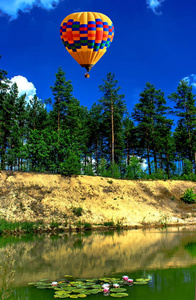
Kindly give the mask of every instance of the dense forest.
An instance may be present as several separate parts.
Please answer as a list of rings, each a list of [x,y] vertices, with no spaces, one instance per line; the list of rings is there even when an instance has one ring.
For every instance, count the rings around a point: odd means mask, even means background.
[[[125,99],[125,95],[120,93],[120,88],[114,74],[108,73],[99,88],[102,97],[94,103],[90,109],[80,105],[80,101],[73,96],[73,87],[70,80],[66,79],[64,71],[59,66],[54,84],[51,88],[54,99],[41,100],[35,95],[28,103],[25,99],[26,95],[19,96],[18,88],[16,84],[11,85],[5,70],[0,70],[0,170],[32,171],[37,172],[57,173],[65,175],[81,174],[133,179],[143,178],[148,179],[173,179],[196,180],[196,113],[195,96],[192,91],[192,87],[185,81],[180,81],[177,90],[167,97],[175,103],[172,108],[168,107],[164,92],[147,82],[131,114],[127,111]],[[176,129],[172,130],[174,116],[177,121]],[[50,104],[51,109],[47,109]]]

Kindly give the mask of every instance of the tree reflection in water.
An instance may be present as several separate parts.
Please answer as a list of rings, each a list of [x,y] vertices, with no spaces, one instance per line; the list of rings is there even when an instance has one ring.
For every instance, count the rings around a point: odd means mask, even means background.
[[[15,251],[12,246],[7,246],[7,247],[1,250],[0,257],[0,299],[3,300],[10,299],[13,292],[11,286],[14,280],[15,274],[14,266],[15,260]]]

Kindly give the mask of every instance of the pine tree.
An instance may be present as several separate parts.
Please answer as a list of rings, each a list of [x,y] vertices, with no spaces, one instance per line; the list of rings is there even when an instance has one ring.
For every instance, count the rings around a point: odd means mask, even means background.
[[[42,100],[37,97],[37,95],[33,95],[35,96],[31,99],[29,101],[27,104],[26,110],[28,113],[28,125],[29,129],[36,130],[34,129],[40,130],[44,129],[48,124],[48,118],[47,111],[45,105]]]
[[[109,72],[104,80],[104,84],[99,86],[100,91],[104,94],[99,101],[102,107],[102,114],[103,126],[105,136],[105,140],[107,149],[107,154],[109,154],[110,162],[112,164],[117,163],[121,160],[122,152],[124,147],[123,142],[123,134],[122,122],[124,114],[126,111],[126,105],[124,100],[124,95],[119,94],[120,87],[117,86],[118,81],[114,79],[115,75],[110,73]]]
[[[8,131],[6,128],[6,121],[5,116],[6,118],[5,109],[5,103],[7,99],[8,95],[9,87],[9,81],[6,76],[7,74],[7,72],[5,70],[1,70],[0,68],[0,149],[1,165],[1,169],[5,169],[5,162],[6,156],[5,158],[6,152],[7,143],[8,137]],[[0,57],[1,59],[1,55]]]
[[[7,150],[9,146],[10,138],[13,125],[15,118],[15,103],[16,99],[18,96],[18,92],[16,84],[14,84],[11,88],[7,87],[7,91],[3,89],[0,98],[0,143],[1,147],[0,151],[1,157],[1,169],[5,170],[8,166],[7,165],[7,160],[6,156]]]
[[[65,77],[65,73],[60,66],[56,75],[56,80],[53,87],[51,87],[54,97],[53,111],[50,112],[49,120],[51,120],[50,125],[53,130],[57,130],[57,132],[63,131],[65,130],[69,130],[70,134],[77,140],[78,144],[77,144],[79,148],[78,151],[86,151],[86,138],[87,140],[86,123],[87,110],[85,107],[81,106],[79,101],[72,95],[73,89],[72,85],[70,80],[67,81]],[[57,153],[59,162],[60,164],[60,158],[59,153]]]
[[[126,116],[123,121],[124,136],[125,144],[126,162],[127,165],[129,165],[130,160],[131,156],[135,156],[135,155],[137,152],[137,146],[138,148],[137,141],[136,132],[136,128],[132,120]],[[141,156],[141,153],[140,154]]]
[[[73,89],[71,82],[70,80],[66,81],[65,74],[65,73],[60,66],[56,75],[56,80],[54,84],[55,85],[51,87],[54,97],[53,111],[51,113],[51,119],[53,123],[53,127],[55,130],[66,129],[67,127],[67,123],[71,123],[69,117],[67,118],[68,113],[70,114],[69,108],[69,104],[72,105],[78,100],[74,99],[72,95]]]
[[[164,93],[160,90],[155,89],[154,85],[147,83],[145,89],[140,95],[140,102],[135,105],[132,115],[133,119],[137,122],[137,134],[139,142],[141,148],[145,149],[145,155],[147,159],[148,165],[148,170],[150,175],[152,171],[151,166],[151,157],[154,161],[155,171],[158,172],[158,161],[159,153],[162,152],[163,144],[167,144],[167,137],[163,137],[163,131],[168,134],[170,134],[172,120],[166,118],[166,113],[168,109],[164,95]]]
[[[96,174],[98,171],[98,165],[103,153],[102,144],[102,124],[103,126],[101,112],[103,107],[99,104],[94,103],[91,108],[88,115],[88,121],[87,123],[88,133],[87,150],[88,148],[87,156],[93,157],[95,158],[96,166]]]
[[[174,134],[177,148],[177,152],[181,154],[181,157],[186,158],[190,160],[192,164],[192,171],[193,169],[193,164],[196,164],[196,115],[195,96],[192,92],[192,86],[188,86],[188,82],[181,80],[177,88],[177,92],[173,93],[168,97],[175,102],[175,104],[173,113],[178,117],[178,122],[177,127]],[[196,166],[195,167],[196,172]]]

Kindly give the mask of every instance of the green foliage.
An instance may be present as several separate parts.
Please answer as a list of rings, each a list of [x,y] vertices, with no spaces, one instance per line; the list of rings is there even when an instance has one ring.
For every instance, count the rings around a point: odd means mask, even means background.
[[[72,211],[74,214],[74,215],[78,217],[82,215],[83,211],[82,207],[74,207],[73,206]]]
[[[60,224],[58,224],[60,223],[55,220],[52,220],[50,223],[50,228],[55,229],[53,228],[58,228]]]
[[[25,233],[33,233],[35,228],[35,223],[31,222],[26,222],[28,221],[22,222],[9,222],[4,219],[0,219],[0,234],[16,232],[19,231],[23,231]]]
[[[55,281],[51,283],[51,281],[47,279],[42,279],[36,282],[30,282],[29,285],[34,286],[39,289],[54,289],[54,298],[71,298],[75,299],[80,298],[84,298],[90,295],[94,295],[100,293],[104,294],[106,297],[108,294],[104,292],[103,283],[108,283],[111,292],[110,295],[111,297],[120,298],[129,296],[127,286],[127,282],[119,278],[98,278],[75,280],[74,282],[72,276],[68,275],[65,275],[67,281]],[[139,278],[132,283],[140,285],[148,284],[149,279],[143,278]],[[79,239],[77,242],[76,247],[82,247],[82,241]],[[113,285],[118,282],[120,287],[116,288],[112,288]]]
[[[96,175],[94,173],[92,164],[89,164],[83,167],[83,171],[84,169],[83,174],[85,175],[92,176]]]
[[[108,222],[104,222],[104,226],[114,226],[115,225],[113,221],[106,221]]]
[[[190,175],[192,172],[192,164],[190,160],[186,159],[185,158],[183,165],[183,169],[182,167],[183,174],[181,175]]]
[[[127,113],[125,97],[121,92],[114,74],[108,73],[99,88],[102,96],[98,103],[94,103],[90,110],[80,105],[80,101],[73,96],[73,87],[71,81],[66,79],[64,71],[59,66],[52,88],[53,98],[43,101],[36,96],[26,103],[26,94],[19,96],[17,84],[10,85],[6,71],[0,69],[0,169],[5,170],[47,172],[67,176],[83,174],[91,176],[95,175],[114,178],[141,179],[179,179],[196,181],[196,163],[195,159],[196,147],[196,117],[195,96],[192,92],[192,88],[184,81],[180,82],[176,91],[168,97],[176,103],[172,110],[167,106],[164,94],[161,90],[157,90],[154,85],[147,82],[133,110],[132,119]],[[172,135],[171,128],[173,121],[167,117],[170,110],[177,119],[177,125]],[[143,171],[137,157],[145,159],[148,166],[148,171]],[[92,160],[83,162],[83,158]]]
[[[113,182],[113,180],[108,180],[107,182],[110,184],[114,183]]]
[[[80,163],[79,156],[75,153],[71,151],[68,151],[67,153],[67,157],[65,157],[65,161],[61,162],[60,165],[60,170],[59,170],[62,175],[70,176],[71,175],[79,175],[80,173],[81,164]]]
[[[142,179],[151,180],[157,180],[155,179],[163,180],[167,180],[168,178],[168,176],[164,170],[160,169],[156,170],[158,171],[153,171],[150,175],[143,172],[142,173],[141,177]]]
[[[125,178],[130,179],[139,179],[141,177],[142,169],[140,159],[134,156],[130,158],[129,165],[126,166],[126,169]]]
[[[82,168],[82,174],[90,176],[94,176],[95,174],[95,168],[93,164],[93,158],[91,157],[84,157],[82,160],[82,164],[81,162]]]
[[[110,163],[107,173],[107,177],[111,177],[116,179],[120,178],[120,172],[119,165],[116,163],[112,163],[111,165]]]
[[[26,232],[24,233],[33,233],[34,231],[34,223],[33,222],[29,222],[25,221],[26,222],[22,222],[21,225],[21,230],[24,231]]]
[[[186,189],[182,197],[180,198],[186,203],[191,204],[196,202],[196,195],[193,191],[193,188],[189,188],[191,189]]]
[[[195,96],[192,92],[192,86],[189,86],[186,81],[182,80],[179,84],[177,88],[177,92],[172,93],[169,98],[175,102],[173,113],[178,117],[178,123],[176,128],[174,134],[176,149],[179,154],[180,158],[188,158],[191,163],[191,171],[193,171],[193,163],[195,163],[196,141],[196,137],[195,133],[196,127],[196,115]]]
[[[98,87],[103,95],[99,101],[101,109],[102,125],[101,129],[102,131],[102,138],[104,141],[104,149],[103,153],[107,151],[107,154],[103,156],[105,157],[109,156],[110,165],[113,165],[118,162],[119,158],[122,154],[123,150],[123,137],[122,133],[123,127],[123,119],[124,115],[127,110],[125,101],[124,99],[125,95],[119,93],[121,87],[117,86],[118,82],[115,78],[115,74],[108,73],[103,81],[104,83]]]
[[[92,229],[92,225],[89,223],[85,222],[83,225],[85,230],[91,230]]]
[[[103,177],[107,177],[108,173],[107,172],[107,163],[106,159],[102,158],[100,161],[99,165],[98,166],[98,175]]]

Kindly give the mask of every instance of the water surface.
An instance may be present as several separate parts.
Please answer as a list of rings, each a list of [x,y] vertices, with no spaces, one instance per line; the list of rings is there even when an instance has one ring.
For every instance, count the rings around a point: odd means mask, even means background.
[[[50,290],[39,290],[34,287],[28,286],[28,283],[47,278],[53,281],[63,278],[65,274],[71,275],[75,278],[94,278],[114,276],[119,277],[126,275],[134,279],[141,277],[148,276],[152,278],[148,286],[134,286],[129,288],[129,292],[130,296],[124,299],[132,300],[145,300],[195,299],[196,248],[196,227],[181,227],[179,228],[157,229],[101,232],[64,234],[60,236],[35,236],[8,238],[0,238],[0,257],[2,270],[7,265],[6,260],[6,253],[10,253],[9,261],[13,261],[13,266],[9,272],[15,270],[13,286],[14,292],[10,298],[14,300],[31,300],[53,299],[54,292]],[[90,300],[101,300],[104,296],[101,294],[86,297]],[[114,299],[108,296],[108,300]]]

